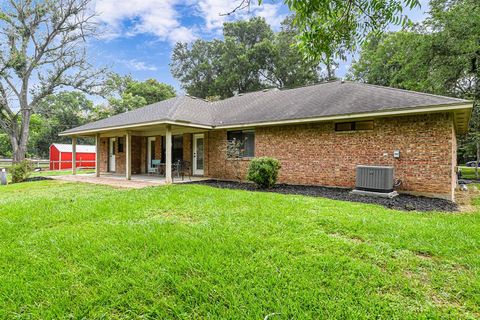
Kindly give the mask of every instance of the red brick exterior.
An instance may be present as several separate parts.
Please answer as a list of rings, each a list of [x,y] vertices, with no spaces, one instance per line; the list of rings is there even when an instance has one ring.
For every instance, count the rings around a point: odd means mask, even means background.
[[[107,172],[108,170],[108,144],[109,138],[100,138],[100,164],[100,172]]]
[[[453,191],[455,187],[456,141],[453,118],[452,114],[431,114],[427,115],[408,116],[374,119],[374,129],[367,131],[336,132],[334,122],[309,124],[260,127],[255,128],[255,157],[270,156],[280,160],[282,167],[279,177],[279,183],[322,185],[351,188],[355,186],[355,169],[357,165],[387,165],[395,167],[395,178],[403,180],[399,191],[453,199]],[[205,176],[220,179],[234,179],[238,176],[244,179],[250,160],[231,160],[225,158],[226,130],[205,131]],[[132,139],[132,173],[144,173],[146,165],[146,137],[134,137]],[[107,167],[108,145],[108,138],[101,138],[100,171],[105,172]],[[184,134],[184,160],[192,162],[192,133]],[[125,173],[125,154],[117,152],[116,163],[117,168],[116,172],[121,174]],[[156,158],[161,159],[161,137],[157,137]],[[400,159],[393,158],[394,150],[400,150]]]
[[[452,114],[431,114],[427,115],[374,119],[374,129],[369,131],[335,132],[334,122],[310,124],[260,127],[255,129],[255,157],[270,156],[280,160],[282,167],[279,176],[279,182],[283,183],[321,185],[351,188],[355,186],[355,165],[387,165],[395,167],[395,177],[403,181],[399,191],[453,199],[453,191],[455,186],[456,140]],[[245,177],[249,162],[248,160],[227,160],[221,150],[226,142],[226,130],[209,132],[208,156],[208,175],[214,178],[233,179],[236,165],[240,172],[240,176]],[[400,150],[400,158],[396,160],[393,156],[393,150]]]

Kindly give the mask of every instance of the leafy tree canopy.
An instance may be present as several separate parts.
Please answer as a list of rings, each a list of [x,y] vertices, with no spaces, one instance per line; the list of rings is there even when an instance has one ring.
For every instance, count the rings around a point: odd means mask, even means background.
[[[110,106],[113,110],[112,114],[115,114],[131,110],[174,97],[176,95],[175,90],[172,86],[164,83],[161,83],[154,79],[149,79],[143,82],[134,80],[131,76],[121,76],[117,74],[112,74],[107,82],[105,90],[107,99]]]
[[[332,57],[344,57],[346,52],[355,50],[358,43],[362,43],[368,33],[381,31],[391,24],[405,26],[410,24],[408,17],[402,14],[405,8],[413,9],[420,6],[419,0],[296,0],[284,0],[284,2],[294,14],[294,24],[299,28],[299,48],[307,57],[318,61]],[[229,15],[238,10],[246,9],[250,4],[252,0],[243,0],[230,12],[224,13]],[[258,0],[258,4],[262,4],[263,0]]]
[[[471,156],[472,150],[478,150],[476,156],[480,158],[480,18],[480,5],[477,0],[431,0],[430,5],[431,9],[429,18],[422,23],[406,31],[369,36],[367,40],[362,46],[359,60],[352,65],[350,77],[356,80],[377,84],[474,100],[474,109],[469,134],[461,139],[460,151],[467,150]]]
[[[0,20],[0,129],[8,135],[12,149],[13,160],[17,162],[22,161],[25,157],[30,131],[30,120],[40,102],[48,96],[66,87],[70,87],[90,93],[96,93],[104,75],[104,70],[95,70],[88,61],[86,50],[86,42],[97,34],[93,14],[90,9],[92,0],[81,0],[43,1],[23,0],[25,1],[2,1]]]
[[[281,88],[311,84],[319,81],[321,77],[319,73],[319,63],[305,61],[297,48],[293,46],[298,30],[292,23],[292,18],[288,18],[284,21],[280,32],[275,34],[263,18],[257,17],[246,21],[239,21],[231,23],[225,23],[223,31],[224,40],[215,39],[211,41],[199,40],[190,45],[183,43],[177,43],[173,51],[171,67],[172,74],[179,80],[188,94],[204,98],[211,97],[215,99],[229,97],[235,94],[253,91],[273,86]],[[327,76],[334,77],[333,71]],[[334,65],[330,60],[331,71]]]
[[[62,92],[48,96],[39,104],[37,113],[32,116],[31,124],[30,128],[31,132],[31,137],[29,141],[28,150],[29,155],[33,155],[43,157],[48,157],[48,152],[50,144],[55,143],[70,143],[70,138],[57,136],[59,133],[70,128],[82,125],[88,122],[96,119],[96,109],[91,101],[82,92],[67,91],[69,92]],[[94,143],[87,139],[80,139],[78,143]]]

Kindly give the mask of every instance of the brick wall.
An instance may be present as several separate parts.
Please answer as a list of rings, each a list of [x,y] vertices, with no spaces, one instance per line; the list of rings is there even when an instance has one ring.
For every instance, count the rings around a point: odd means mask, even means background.
[[[267,127],[256,128],[255,147],[256,156],[270,156],[279,159],[282,165],[279,177],[279,183],[306,184],[345,187],[355,187],[355,168],[357,164],[370,165],[387,165],[395,167],[395,177],[401,179],[403,183],[400,191],[448,198],[452,198],[455,184],[453,172],[456,161],[456,142],[452,114],[432,114],[428,115],[375,119],[372,131],[334,132],[334,123],[324,123]],[[233,179],[237,167],[241,177],[245,177],[249,160],[226,160],[222,149],[226,140],[226,130],[208,132],[208,175],[214,178]],[[400,150],[400,158],[396,160],[393,156],[393,150]]]
[[[143,156],[143,149],[147,149],[146,148],[143,143],[144,137],[136,136],[132,136],[132,174],[138,174],[144,172],[144,165],[142,164],[145,160],[145,156]],[[126,149],[126,145],[125,136],[122,136],[124,147],[124,151],[119,153],[118,148],[118,141],[119,137],[116,137],[115,152],[115,173],[120,174],[125,174],[126,155],[125,153]],[[109,144],[109,138],[105,137],[100,139],[100,172],[102,173],[108,172],[108,164],[109,156],[108,152]]]
[[[140,137],[140,173],[146,173],[147,171],[147,137]]]
[[[107,172],[108,170],[108,138],[100,138],[100,172]]]
[[[395,177],[401,179],[403,183],[399,191],[449,198],[453,198],[453,190],[456,185],[454,167],[456,163],[456,140],[452,114],[432,114],[425,115],[375,119],[373,131],[335,132],[333,122],[310,124],[261,127],[255,129],[255,155],[275,157],[281,161],[282,167],[279,178],[280,183],[323,185],[354,188],[355,182],[355,168],[357,164],[370,165],[387,165],[395,167]],[[238,176],[244,179],[250,160],[229,160],[225,158],[226,130],[205,131],[205,176],[220,179],[234,179]],[[146,168],[147,138],[132,136],[132,173],[144,173]],[[108,158],[108,138],[101,138],[100,171],[106,173]],[[184,134],[183,141],[184,145],[183,156],[185,160],[192,162],[192,134]],[[116,152],[116,173],[125,174],[125,154]],[[162,141],[161,136],[157,136],[155,158],[161,159]],[[393,156],[393,150],[400,150],[400,158],[396,160]]]
[[[132,136],[131,140],[132,144],[131,149],[131,163],[132,161],[131,168],[132,168],[131,173],[134,174],[138,174],[142,173],[141,170],[141,164],[142,156],[141,158],[142,150],[142,137],[138,136]]]
[[[211,131],[205,134],[206,139],[205,144],[206,150],[205,169],[205,175],[213,178],[224,179],[237,179],[237,175],[243,179],[246,175],[246,173],[249,163],[248,159],[242,159],[232,160],[226,159],[226,154],[227,130],[217,130],[215,131]],[[260,131],[256,130],[256,144],[255,148],[258,149],[257,137]]]

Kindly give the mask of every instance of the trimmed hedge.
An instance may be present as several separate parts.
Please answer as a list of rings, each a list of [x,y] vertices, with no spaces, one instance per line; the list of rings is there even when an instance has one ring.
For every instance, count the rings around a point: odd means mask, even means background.
[[[247,175],[247,180],[251,181],[257,184],[259,188],[265,189],[272,188],[276,183],[278,178],[278,174],[281,167],[279,160],[269,157],[261,157],[252,159],[250,163]]]

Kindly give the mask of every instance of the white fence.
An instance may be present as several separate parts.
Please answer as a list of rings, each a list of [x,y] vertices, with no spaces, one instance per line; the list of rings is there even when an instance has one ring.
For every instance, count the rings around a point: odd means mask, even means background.
[[[34,164],[36,168],[42,168],[49,167],[49,165],[50,161],[47,159],[26,159]],[[0,167],[7,166],[11,166],[13,162],[13,159],[0,159]]]

